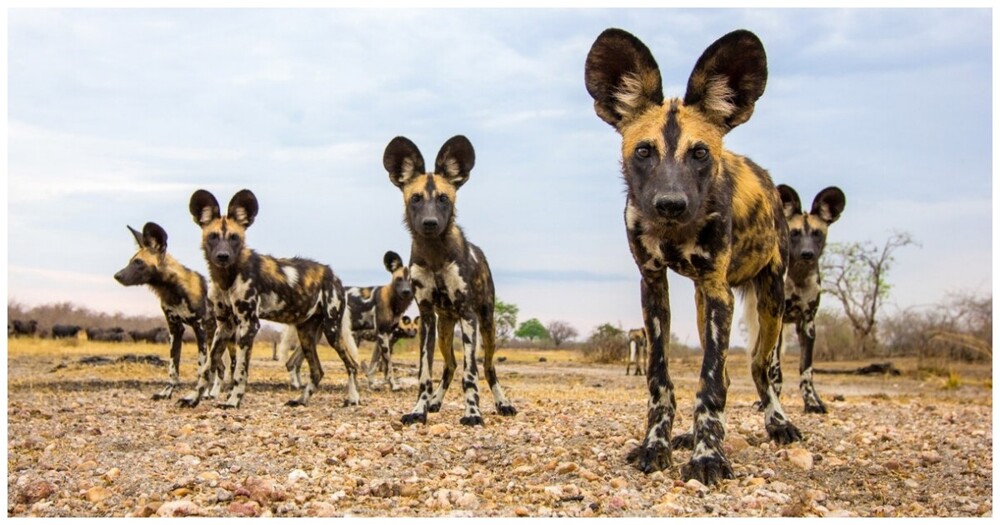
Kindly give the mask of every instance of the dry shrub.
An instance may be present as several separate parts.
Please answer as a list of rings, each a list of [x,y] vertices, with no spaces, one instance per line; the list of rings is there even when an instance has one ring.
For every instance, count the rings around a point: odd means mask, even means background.
[[[585,360],[597,363],[612,363],[619,362],[625,359],[627,355],[627,339],[623,330],[608,323],[606,323],[594,329],[587,342],[583,345],[582,349]]]

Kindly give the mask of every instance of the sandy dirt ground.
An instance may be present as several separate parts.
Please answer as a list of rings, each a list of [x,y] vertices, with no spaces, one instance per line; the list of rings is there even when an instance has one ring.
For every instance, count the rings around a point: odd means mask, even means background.
[[[754,396],[745,355],[731,355],[725,448],[737,478],[710,487],[678,478],[691,452],[675,449],[672,468],[646,476],[626,463],[625,455],[642,437],[647,396],[644,377],[624,376],[624,365],[588,365],[573,351],[503,350],[506,361],[498,364],[501,381],[520,413],[510,419],[497,415],[485,382],[480,380],[484,427],[463,428],[460,380],[453,383],[440,413],[429,414],[427,425],[402,426],[400,419],[415,403],[415,355],[410,351],[397,355],[402,389],[372,388],[361,378],[362,406],[343,408],[346,374],[330,350],[321,351],[326,377],[307,407],[289,408],[283,403],[296,396],[267,345],[255,349],[249,390],[240,409],[222,410],[209,401],[193,409],[178,409],[174,402],[192,386],[194,351],[186,345],[182,373],[184,388],[169,401],[150,400],[165,382],[166,368],[145,364],[80,365],[82,356],[167,355],[164,347],[151,345],[9,340],[8,361],[7,516],[851,516],[992,516],[992,372],[987,366],[946,365],[953,377],[919,371],[916,360],[892,360],[902,376],[817,375],[817,388],[830,409],[829,415],[803,414],[795,356],[786,359],[784,407],[806,438],[800,443],[781,447],[767,441],[762,416],[751,407]],[[674,434],[689,430],[700,357],[688,355],[670,359],[678,406]],[[869,363],[820,363],[820,369],[847,369]]]

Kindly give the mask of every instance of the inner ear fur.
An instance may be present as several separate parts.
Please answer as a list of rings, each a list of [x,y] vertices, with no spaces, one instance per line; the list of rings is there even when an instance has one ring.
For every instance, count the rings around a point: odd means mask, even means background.
[[[244,189],[236,193],[229,202],[227,213],[227,217],[243,227],[246,228],[252,225],[259,209],[258,201],[252,191]]]
[[[435,163],[435,173],[441,175],[458,189],[468,180],[471,170],[475,164],[475,154],[474,149],[469,139],[462,135],[456,135],[444,143],[439,151]]]
[[[143,244],[147,247],[161,254],[166,252],[167,246],[167,234],[163,228],[154,222],[147,222],[144,226],[142,234]]]
[[[591,47],[585,62],[585,84],[588,92],[594,100],[595,113],[603,120],[620,131],[625,125],[650,107],[663,104],[662,78],[657,64],[649,48],[633,35],[621,29],[609,28],[600,34]]]
[[[800,197],[795,190],[789,186],[780,183],[777,188],[783,207],[784,215],[786,219],[802,213]]]
[[[846,196],[838,187],[832,186],[826,188],[818,193],[813,201],[811,213],[819,217],[828,224],[830,224],[838,220],[846,204]]]
[[[711,121],[726,132],[748,120],[753,113],[756,101],[764,93],[767,77],[767,61],[763,45],[756,35],[746,30],[736,30],[721,37],[706,49],[696,63],[689,78],[684,101],[684,105],[697,107]]]
[[[385,268],[391,273],[396,271],[399,268],[403,266],[403,262],[400,256],[396,252],[392,251],[387,251],[384,255],[384,259],[383,259]]]
[[[189,210],[196,224],[204,226],[210,222],[221,217],[220,207],[217,200],[213,194],[203,189],[199,189],[192,194],[189,205]]]
[[[424,160],[416,145],[406,137],[398,136],[391,140],[384,151],[383,160],[384,167],[388,173],[391,182],[398,187],[401,188],[415,176],[425,173]]]

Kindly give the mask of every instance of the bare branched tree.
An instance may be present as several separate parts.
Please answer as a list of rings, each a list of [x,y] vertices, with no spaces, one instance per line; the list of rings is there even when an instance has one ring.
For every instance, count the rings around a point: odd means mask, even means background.
[[[550,322],[547,326],[549,336],[553,343],[557,347],[564,342],[573,339],[579,335],[577,330],[567,322],[559,320],[555,320]]]
[[[893,253],[900,248],[916,243],[907,232],[895,232],[879,247],[870,241],[849,243],[837,243],[829,245],[821,263],[824,291],[834,297],[841,303],[854,331],[856,346],[861,355],[868,355],[876,346],[877,313],[891,290],[886,278],[894,260]]]

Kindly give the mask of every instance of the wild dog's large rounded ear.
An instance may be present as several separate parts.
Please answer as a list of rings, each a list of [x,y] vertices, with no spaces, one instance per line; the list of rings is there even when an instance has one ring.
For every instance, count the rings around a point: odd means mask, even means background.
[[[649,107],[663,103],[662,79],[656,62],[650,50],[635,36],[621,29],[611,28],[601,33],[592,45],[585,62],[585,84],[588,92],[594,100],[594,108],[597,115],[618,130]]]
[[[387,251],[384,255],[384,266],[390,273],[395,271],[403,266],[403,262],[400,256],[396,252],[392,251]]]
[[[723,36],[706,49],[695,65],[688,82],[683,104],[697,107],[706,117],[725,132],[749,120],[754,110],[756,100],[764,93],[767,77],[767,61],[763,45],[757,36],[747,30],[737,30]]]
[[[243,227],[247,228],[252,225],[259,209],[257,200],[253,192],[247,189],[243,189],[236,193],[229,202],[227,216]]]
[[[221,217],[220,207],[215,197],[209,191],[202,189],[198,189],[192,196],[189,205],[189,210],[196,224],[204,226],[210,222]]]
[[[817,216],[829,225],[838,220],[846,204],[846,198],[844,193],[838,187],[832,186],[823,190],[816,195],[812,205],[812,209],[810,213]]]
[[[142,236],[144,246],[158,253],[165,253],[167,248],[167,234],[164,229],[157,224],[152,222],[147,222],[144,226]]]
[[[475,162],[475,152],[471,143],[464,135],[456,135],[448,140],[440,149],[435,162],[435,173],[443,176],[457,188],[461,187],[468,179]]]
[[[784,215],[786,219],[798,214],[802,214],[800,199],[796,191],[789,186],[780,183],[777,188],[783,207]]]
[[[406,137],[396,136],[386,147],[383,157],[383,164],[389,175],[390,181],[400,189],[415,176],[425,173],[424,160],[416,145]]]
[[[141,248],[144,246],[143,235],[142,233],[132,228],[131,226],[127,225],[128,230],[131,232],[139,248]]]

